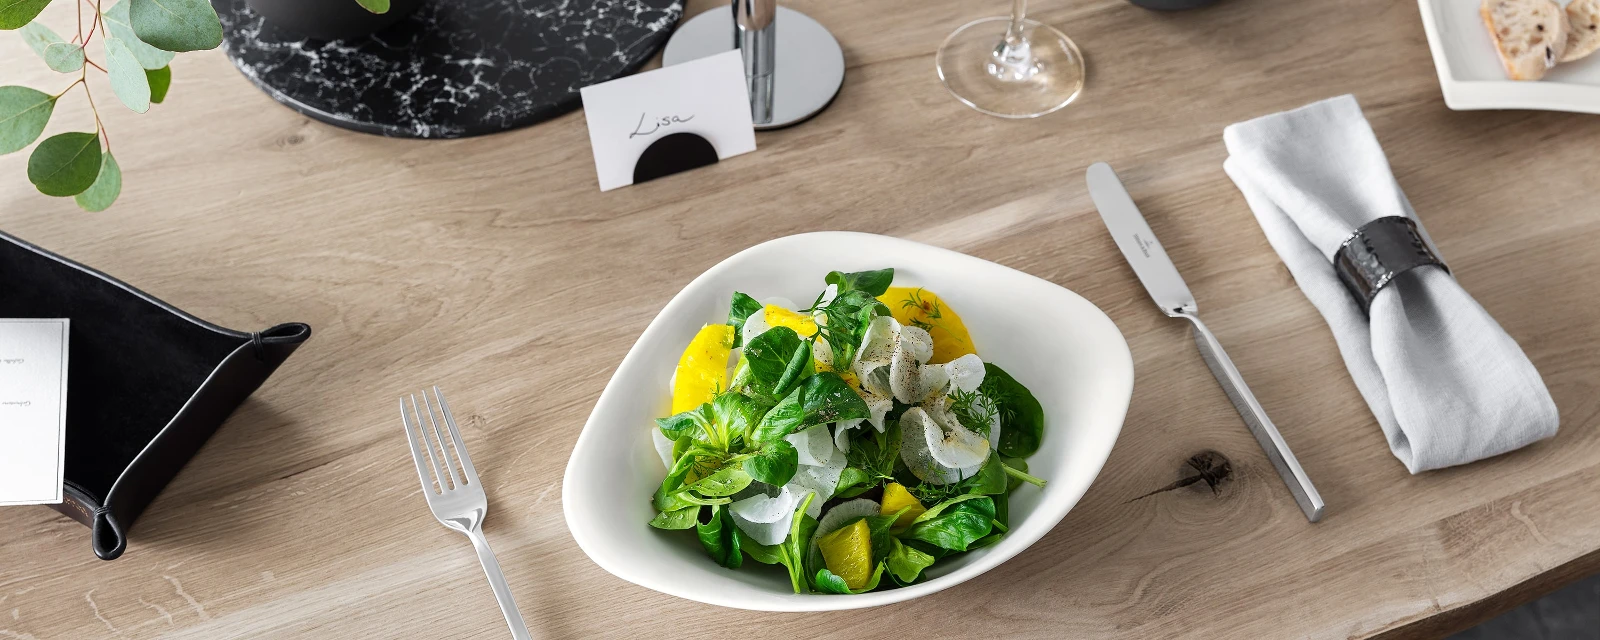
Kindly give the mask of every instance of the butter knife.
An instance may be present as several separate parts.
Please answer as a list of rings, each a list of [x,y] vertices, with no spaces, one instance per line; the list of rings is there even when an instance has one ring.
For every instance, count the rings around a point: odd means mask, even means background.
[[[1325,506],[1322,498],[1218,341],[1198,316],[1193,296],[1112,168],[1104,162],[1089,166],[1086,177],[1089,193],[1116,244],[1152,298],[1167,316],[1186,319],[1191,323],[1195,339],[1204,360],[1286,484],[1298,505],[1311,523],[1320,520]]]

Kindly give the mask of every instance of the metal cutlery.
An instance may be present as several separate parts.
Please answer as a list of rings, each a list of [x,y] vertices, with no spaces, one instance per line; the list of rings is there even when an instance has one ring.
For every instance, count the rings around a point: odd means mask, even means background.
[[[400,399],[401,414],[425,497],[434,516],[447,527],[467,535],[472,542],[504,616],[516,640],[527,640],[531,638],[493,553],[481,529],[487,510],[486,496],[445,399],[435,385],[431,401],[426,390]],[[439,427],[442,421],[449,438],[448,443]]]
[[[1322,498],[1218,341],[1197,315],[1197,308],[1192,294],[1111,167],[1104,163],[1095,163],[1088,168],[1086,178],[1090,195],[1116,244],[1150,295],[1167,316],[1186,319],[1191,323],[1196,342],[1206,363],[1275,467],[1309,521],[1316,522],[1321,518],[1325,506]]]

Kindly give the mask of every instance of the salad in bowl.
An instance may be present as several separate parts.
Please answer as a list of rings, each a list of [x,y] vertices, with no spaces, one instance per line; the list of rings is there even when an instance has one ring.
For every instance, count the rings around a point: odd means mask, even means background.
[[[828,273],[817,297],[804,304],[732,291],[727,322],[703,326],[684,349],[670,382],[671,410],[647,428],[666,471],[650,502],[655,515],[647,523],[662,535],[693,536],[711,561],[729,569],[786,572],[794,593],[853,594],[904,587],[927,579],[923,571],[944,559],[998,542],[1009,532],[1008,503],[1013,491],[1041,491],[1048,481],[1029,474],[1026,459],[1038,450],[1045,431],[1044,411],[1027,386],[982,356],[959,315],[931,289],[894,286],[894,269]]]

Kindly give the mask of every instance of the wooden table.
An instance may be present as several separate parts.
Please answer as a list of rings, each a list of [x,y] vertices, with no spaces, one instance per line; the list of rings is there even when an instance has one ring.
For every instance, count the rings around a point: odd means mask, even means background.
[[[98,90],[127,186],[112,211],[92,215],[35,192],[24,178],[25,153],[0,158],[0,227],[104,270],[200,316],[242,330],[305,320],[317,333],[220,431],[138,521],[126,556],[108,564],[90,554],[87,529],[43,507],[8,508],[0,525],[0,638],[505,638],[504,624],[465,540],[428,516],[393,409],[397,395],[434,382],[449,389],[493,504],[486,528],[531,626],[539,636],[880,637],[896,632],[974,637],[1414,637],[1442,635],[1600,568],[1600,214],[1599,119],[1538,111],[1455,113],[1444,108],[1414,2],[1226,0],[1206,11],[1150,13],[1117,0],[1039,0],[1033,15],[1072,34],[1089,56],[1089,85],[1079,104],[1034,122],[982,117],[951,99],[933,76],[932,51],[959,23],[1005,10],[1004,2],[881,0],[873,3],[793,1],[833,30],[847,51],[847,82],[834,105],[806,125],[758,136],[759,151],[704,170],[604,194],[598,191],[581,113],[499,136],[440,142],[382,139],[309,122],[255,90],[217,51],[178,57],[170,101],[138,117]],[[578,430],[615,366],[656,311],[690,278],[739,249],[783,234],[840,228],[904,236],[994,260],[1074,289],[1105,310],[1126,334],[1136,360],[1137,384],[1120,441],[1090,492],[1054,531],[1013,561],[959,587],[886,609],[810,615],[763,614],[703,606],[641,589],[604,573],[577,549],[562,519],[560,476]],[[1522,345],[1545,378],[1565,420],[1556,439],[1477,464],[1412,477],[1393,456],[1344,369],[1328,329],[1291,280],[1222,169],[1224,125],[1348,91],[1358,95],[1403,187],[1462,282]],[[1083,188],[1083,169],[1097,159],[1114,163],[1192,287],[1216,331],[1330,504],[1323,523],[1308,525],[1197,355],[1184,324],[1157,314],[1105,231]],[[1219,492],[1188,488],[1135,499],[1178,478],[1192,453],[1221,451],[1235,471]],[[5,84],[64,85],[12,37],[0,38]],[[50,131],[89,127],[81,97],[64,99]]]

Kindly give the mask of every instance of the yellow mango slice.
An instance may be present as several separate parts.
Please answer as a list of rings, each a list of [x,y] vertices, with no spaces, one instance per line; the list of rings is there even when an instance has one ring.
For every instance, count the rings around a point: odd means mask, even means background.
[[[801,337],[806,338],[816,334],[818,330],[816,322],[810,317],[777,305],[768,305],[764,306],[764,320],[771,327],[786,327],[792,329]]]
[[[878,299],[891,310],[893,317],[903,325],[917,326],[930,332],[933,344],[932,364],[946,363],[964,355],[977,353],[970,335],[960,316],[934,293],[923,288],[891,287]]]
[[[843,579],[852,590],[864,588],[870,579],[872,572],[871,557],[872,553],[870,528],[865,519],[861,519],[852,524],[827,534],[818,539],[818,545],[828,570]]]
[[[728,362],[732,348],[734,331],[730,324],[705,325],[689,344],[681,356],[677,367],[672,390],[672,415],[694,409],[714,399],[716,395],[727,388],[728,379]]]
[[[885,515],[890,515],[906,509],[897,519],[893,526],[898,527],[908,526],[916,518],[924,513],[926,509],[905,487],[898,483],[889,483],[884,489],[880,514]]]

